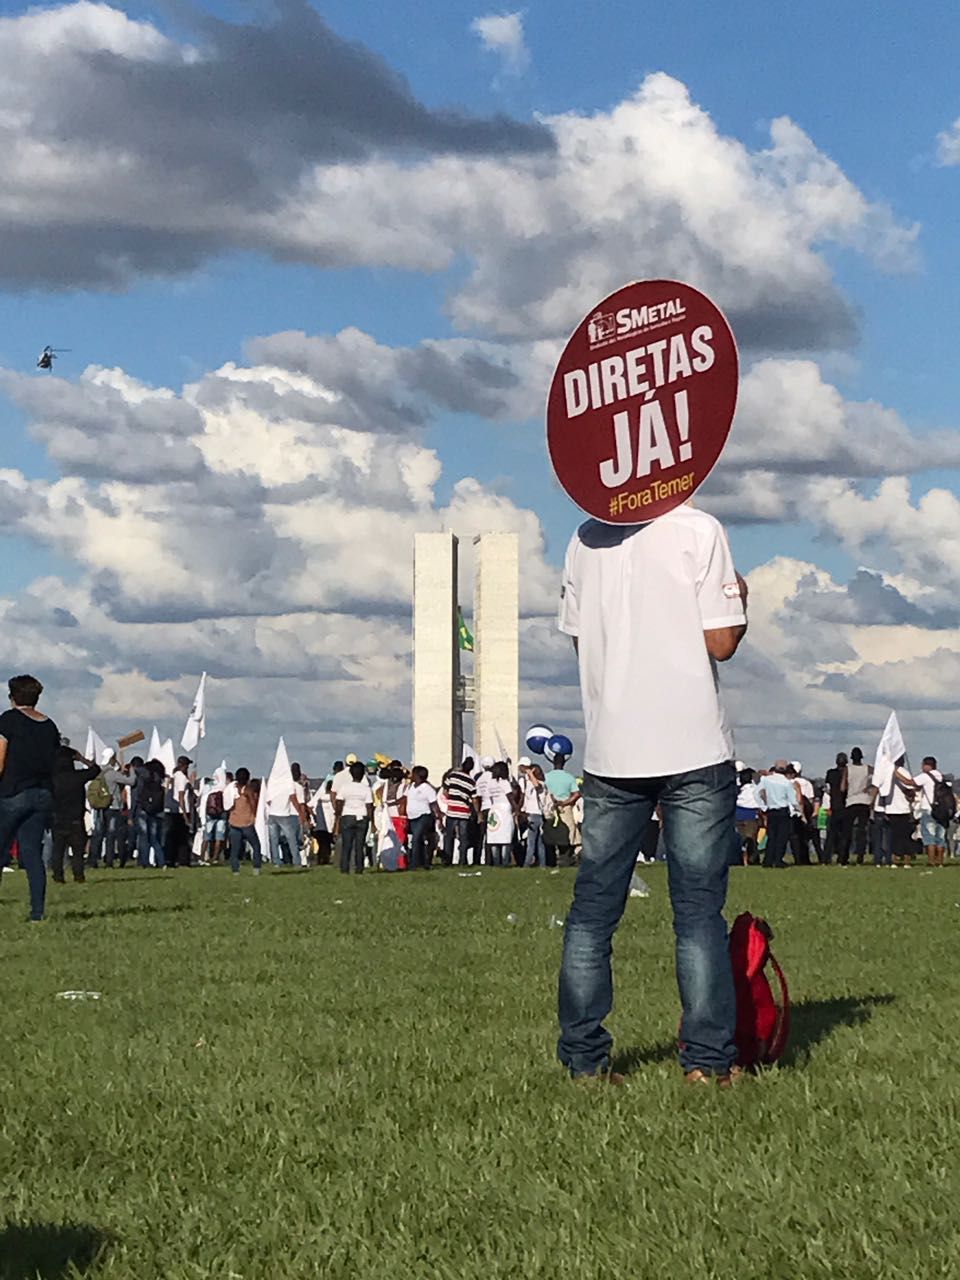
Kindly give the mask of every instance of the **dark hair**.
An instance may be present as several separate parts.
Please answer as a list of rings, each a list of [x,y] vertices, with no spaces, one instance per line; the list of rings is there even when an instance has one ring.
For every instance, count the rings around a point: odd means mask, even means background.
[[[491,771],[492,778],[498,780],[509,780],[509,772],[507,764],[501,761],[495,763]]]
[[[839,752],[836,757],[836,766],[841,767],[846,766],[848,762],[847,755],[843,752]]]
[[[558,770],[563,770],[567,762],[566,756],[561,753],[557,753],[554,757],[553,763],[553,767]]]
[[[466,757],[460,766],[460,770],[469,771],[473,769],[475,764],[473,757]]]
[[[858,765],[862,763],[863,757],[862,749],[856,747],[851,750],[850,756],[852,763]]]
[[[146,768],[162,780],[166,777],[166,772],[165,767],[161,761],[154,759],[147,762]]]
[[[358,782],[363,780],[366,775],[366,766],[359,761],[349,766],[350,775],[353,780]]]
[[[235,782],[241,786],[246,785],[250,780],[250,773],[248,769],[244,767],[239,767],[235,773]]]
[[[542,768],[539,764],[535,763],[530,766],[530,771],[537,780],[543,782],[545,779],[544,773]]]
[[[333,772],[336,773],[340,772],[345,768],[343,760],[336,760],[333,764]]]
[[[922,764],[923,766],[929,765],[936,770],[937,767],[937,761],[935,757],[931,756],[928,756],[923,759]]]
[[[139,755],[134,757],[130,760],[129,764],[131,768],[143,767],[145,762],[143,758]]]
[[[299,763],[291,763],[291,773],[295,782],[299,782],[301,779],[301,767]]]
[[[752,769],[748,768],[743,768],[738,775],[738,785],[742,787],[753,783],[754,779],[754,774]]]
[[[411,772],[411,780],[417,785],[428,780],[429,772],[427,768],[423,766],[414,766]]]
[[[11,677],[8,682],[9,695],[13,703],[18,706],[35,707],[43,691],[43,687],[39,680],[28,674]]]

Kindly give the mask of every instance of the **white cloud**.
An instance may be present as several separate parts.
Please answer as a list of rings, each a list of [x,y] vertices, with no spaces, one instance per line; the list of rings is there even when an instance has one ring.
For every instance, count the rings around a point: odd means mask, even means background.
[[[856,339],[857,317],[835,284],[821,249],[838,244],[896,270],[913,263],[916,228],[902,225],[885,205],[869,200],[798,126],[785,118],[772,122],[768,147],[756,150],[722,133],[679,81],[656,72],[610,111],[565,114],[530,123],[428,111],[372,53],[339,40],[307,6],[285,7],[272,25],[210,23],[199,46],[180,44],[104,5],[81,2],[0,20],[0,214],[7,285],[123,287],[147,273],[187,273],[213,255],[239,248],[327,267],[360,264],[441,273],[463,260],[469,270],[452,278],[451,316],[462,331],[513,341],[564,338],[592,300],[634,276],[674,274],[704,288],[728,310],[742,347],[771,352],[845,349]],[[523,34],[518,14],[480,18],[488,39],[509,51]],[[291,97],[310,112],[286,110]]]
[[[502,14],[492,14],[475,18],[471,24],[471,30],[479,37],[484,49],[499,57],[503,71],[510,75],[519,76],[528,69],[530,61],[529,51],[525,42],[523,15],[521,11]]]
[[[939,134],[937,140],[937,156],[939,164],[943,166],[951,166],[960,165],[960,118],[957,118],[950,127]]]

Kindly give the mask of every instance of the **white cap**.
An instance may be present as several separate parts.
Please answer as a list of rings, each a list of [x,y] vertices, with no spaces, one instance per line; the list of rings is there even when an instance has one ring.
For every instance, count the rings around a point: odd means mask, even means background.
[[[790,763],[792,768],[798,775],[802,775],[802,766],[801,762],[797,761],[791,761]]]
[[[519,767],[530,767],[532,763],[531,759],[526,756],[522,756],[518,762]]]
[[[486,755],[481,758],[480,762],[482,769],[488,769],[492,768],[495,762],[492,756]]]
[[[744,771],[746,767],[745,763],[741,760],[736,760],[735,765],[735,769],[738,774]]]

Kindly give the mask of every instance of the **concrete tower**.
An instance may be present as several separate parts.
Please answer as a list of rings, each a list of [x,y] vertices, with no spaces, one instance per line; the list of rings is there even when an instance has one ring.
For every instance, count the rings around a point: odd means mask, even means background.
[[[487,533],[475,539],[476,574],[474,609],[475,662],[475,745],[479,754],[500,758],[504,750],[515,765],[518,758],[519,714],[519,539],[515,533]]]
[[[415,534],[414,563],[414,630],[413,763],[427,766],[433,785],[438,785],[443,774],[459,757],[462,736],[457,700],[459,668],[458,621],[458,539],[448,531]]]

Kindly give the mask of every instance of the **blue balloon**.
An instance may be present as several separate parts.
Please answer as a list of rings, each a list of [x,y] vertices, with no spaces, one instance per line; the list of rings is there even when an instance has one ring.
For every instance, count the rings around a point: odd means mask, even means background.
[[[563,755],[568,758],[573,754],[573,745],[571,740],[563,734],[556,734],[549,739],[547,745],[548,750],[551,756]]]
[[[528,729],[525,739],[526,748],[533,754],[543,754],[546,746],[552,735],[552,730],[546,725],[534,725]]]

